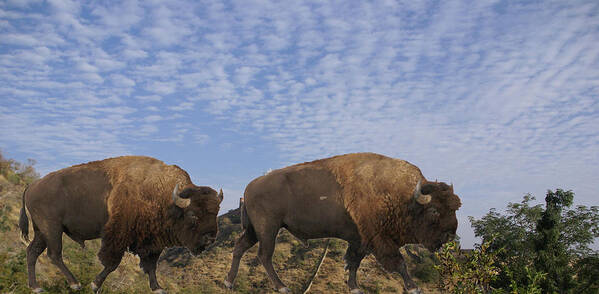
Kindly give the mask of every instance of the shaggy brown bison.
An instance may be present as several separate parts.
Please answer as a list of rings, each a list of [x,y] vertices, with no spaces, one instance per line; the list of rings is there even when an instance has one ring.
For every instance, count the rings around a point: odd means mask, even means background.
[[[231,268],[224,284],[231,289],[236,277],[240,260],[244,252],[260,241],[258,256],[275,288],[282,293],[291,292],[279,278],[272,265],[272,256],[278,231],[282,226],[299,239],[334,237],[346,240],[349,244],[345,257],[349,278],[347,282],[351,293],[361,293],[356,280],[356,272],[362,259],[371,252],[387,271],[399,272],[409,293],[420,293],[421,291],[410,277],[399,248],[408,243],[419,243],[431,250],[436,250],[445,242],[454,238],[457,227],[456,210],[461,206],[460,199],[453,192],[453,187],[445,184],[427,181],[417,167],[405,161],[371,153],[358,153],[343,155],[291,166],[271,172],[252,181],[246,188],[242,216],[243,233],[235,244]]]
[[[98,256],[104,268],[91,284],[92,291],[97,292],[108,275],[117,268],[125,251],[129,251],[140,256],[140,267],[148,274],[150,287],[156,293],[164,293],[156,278],[156,263],[163,249],[172,246],[186,246],[196,255],[214,241],[217,233],[217,214],[223,197],[222,190],[218,193],[210,187],[193,185],[186,171],[174,165],[167,165],[155,158],[136,156],[124,156],[69,167],[49,174],[27,188],[24,194],[19,224],[24,239],[28,241],[28,209],[33,224],[34,238],[27,248],[27,262],[29,286],[36,292],[43,291],[36,280],[35,271],[36,260],[46,248],[50,259],[66,277],[72,289],[79,289],[81,285],[62,261],[62,233],[84,246],[84,240],[103,238]]]

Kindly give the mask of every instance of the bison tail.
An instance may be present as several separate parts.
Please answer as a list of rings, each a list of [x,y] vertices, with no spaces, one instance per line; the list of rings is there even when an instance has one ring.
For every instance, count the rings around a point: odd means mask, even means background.
[[[250,220],[246,209],[245,204],[244,202],[241,206],[240,219],[241,217],[241,224],[243,229],[248,236],[253,239],[256,239],[256,236],[255,231],[253,225]]]
[[[26,187],[22,197],[22,207],[20,212],[19,223],[19,227],[21,230],[21,238],[23,242],[23,243],[28,244],[29,242],[29,222],[26,211],[25,200],[25,195],[27,191],[28,187]]]
[[[241,204],[241,208],[240,215],[242,228],[245,230],[247,230],[247,228],[252,226],[248,216],[247,213],[246,206],[245,208],[245,203],[243,203]]]

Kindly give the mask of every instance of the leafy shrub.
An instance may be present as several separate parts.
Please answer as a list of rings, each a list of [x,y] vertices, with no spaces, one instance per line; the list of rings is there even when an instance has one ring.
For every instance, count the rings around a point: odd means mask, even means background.
[[[447,292],[454,293],[491,293],[491,288],[490,283],[497,277],[499,270],[497,263],[497,252],[489,252],[489,248],[493,240],[481,244],[470,253],[466,254],[463,258],[459,259],[460,253],[460,248],[458,243],[454,241],[444,244],[440,252],[435,253],[440,263],[434,267],[439,271],[441,276],[440,283],[440,287]]]
[[[424,282],[427,283],[438,281],[439,277],[439,273],[437,269],[436,270],[435,265],[431,259],[425,259],[422,263],[416,264],[416,265],[413,272],[415,277]]]

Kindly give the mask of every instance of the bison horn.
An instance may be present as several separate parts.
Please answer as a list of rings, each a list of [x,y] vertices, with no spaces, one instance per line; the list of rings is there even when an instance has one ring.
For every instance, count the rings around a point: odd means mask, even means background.
[[[413,196],[414,198],[419,204],[424,205],[428,204],[431,200],[432,199],[431,195],[425,194],[427,195],[423,195],[421,192],[421,180],[419,180],[415,189],[414,192]]]
[[[172,197],[175,205],[181,208],[185,208],[189,206],[191,202],[191,199],[187,199],[181,198],[178,194],[178,192],[179,184],[177,183],[173,191]]]
[[[222,189],[221,188],[218,195],[219,203],[222,202],[223,198],[224,198]]]

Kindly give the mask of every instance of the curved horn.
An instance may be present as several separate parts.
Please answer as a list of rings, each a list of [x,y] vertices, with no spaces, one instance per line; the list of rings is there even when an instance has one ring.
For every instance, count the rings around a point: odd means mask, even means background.
[[[189,206],[191,202],[191,199],[186,199],[179,197],[178,192],[179,184],[177,183],[173,191],[172,197],[175,205],[181,208],[185,208]]]
[[[428,204],[431,200],[432,199],[431,195],[425,194],[427,195],[423,195],[421,192],[421,180],[419,180],[415,189],[414,192],[413,196],[416,201],[417,202],[422,205],[424,205]]]
[[[222,188],[221,188],[218,195],[219,203],[220,205],[220,201],[221,203],[224,197],[223,193]]]

